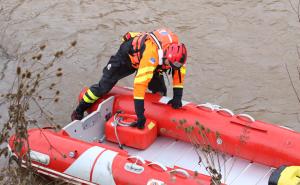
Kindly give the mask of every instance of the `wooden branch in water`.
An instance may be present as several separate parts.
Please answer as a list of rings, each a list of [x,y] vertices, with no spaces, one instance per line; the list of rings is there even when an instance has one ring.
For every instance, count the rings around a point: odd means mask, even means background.
[[[300,52],[298,44],[296,47],[298,56],[299,60],[300,58]],[[298,77],[300,81],[300,66],[297,66],[298,73]],[[300,4],[300,3],[299,2],[299,4]],[[300,1],[300,0],[299,0],[299,1]]]
[[[291,84],[293,88],[295,94],[297,98],[299,103],[300,103],[300,99],[295,87],[293,82],[291,78],[291,76],[286,63],[285,64],[285,65],[289,78]]]
[[[297,13],[299,22],[300,22],[300,0],[298,2],[298,9]]]
[[[300,23],[300,0],[298,0],[297,11],[296,9],[291,1],[292,0],[289,0],[289,2],[294,12],[297,14],[298,20]]]

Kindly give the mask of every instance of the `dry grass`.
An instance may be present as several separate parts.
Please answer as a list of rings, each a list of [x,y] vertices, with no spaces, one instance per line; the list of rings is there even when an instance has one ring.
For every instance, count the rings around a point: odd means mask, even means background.
[[[215,132],[210,130],[209,128],[205,128],[199,121],[195,121],[195,124],[192,126],[188,126],[185,119],[183,119],[178,121],[178,128],[184,130],[187,135],[197,154],[199,158],[198,165],[203,165],[211,177],[211,185],[220,185],[222,177],[222,166],[226,166],[223,164],[221,164],[221,161],[225,161],[225,154],[220,151],[222,150],[218,150],[214,143],[218,143],[221,138],[220,132]],[[222,144],[217,144],[220,149]],[[195,171],[195,175],[199,174]],[[177,122],[176,120],[173,121]]]
[[[47,48],[46,44],[38,47],[32,56],[28,57],[21,57],[18,61],[18,65],[15,71],[15,78],[11,87],[6,94],[1,94],[1,102],[8,107],[8,120],[4,123],[2,123],[3,127],[0,134],[0,157],[4,155],[7,159],[11,156],[8,156],[9,152],[7,146],[12,135],[14,135],[13,143],[11,143],[14,152],[20,156],[23,161],[23,165],[27,166],[25,171],[22,167],[20,160],[16,160],[16,165],[11,166],[10,162],[7,169],[3,169],[0,178],[3,184],[49,184],[49,180],[37,174],[35,170],[31,166],[31,161],[29,155],[30,147],[27,142],[28,136],[28,128],[33,127],[41,128],[36,119],[36,114],[46,119],[51,126],[57,130],[61,127],[55,123],[53,114],[47,109],[48,106],[59,102],[60,91],[58,85],[63,75],[63,69],[59,67],[55,67],[57,63],[63,59],[65,53],[69,52],[71,48],[75,47],[77,42],[73,41],[66,49],[54,52],[52,57],[43,57],[43,53]],[[50,181],[50,184],[57,184],[57,182]],[[24,154],[24,148],[27,148],[26,152]]]

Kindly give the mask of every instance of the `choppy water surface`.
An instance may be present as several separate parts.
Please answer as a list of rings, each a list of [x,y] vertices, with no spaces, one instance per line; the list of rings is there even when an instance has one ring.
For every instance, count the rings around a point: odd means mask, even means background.
[[[300,46],[300,24],[288,1],[278,0],[203,0],[199,1],[193,0],[177,0],[170,1],[164,0],[125,1],[105,0],[0,0],[0,92],[5,92],[10,85],[16,63],[14,59],[19,56],[28,54],[33,48],[43,44],[47,45],[45,57],[69,44],[72,40],[77,40],[77,49],[70,54],[59,64],[64,70],[64,76],[61,82],[63,89],[60,103],[50,107],[54,112],[58,122],[64,125],[70,121],[70,113],[76,105],[75,98],[83,86],[87,86],[98,81],[101,75],[103,66],[107,63],[110,56],[117,50],[121,35],[128,31],[143,31],[152,30],[159,27],[168,27],[178,34],[182,42],[186,43],[189,54],[184,99],[198,103],[210,102],[221,105],[232,110],[236,113],[247,113],[257,119],[287,126],[296,130],[300,131],[299,115],[300,104],[291,85],[287,71],[288,68],[296,90],[300,93],[300,82],[297,67],[300,63],[296,48]],[[132,86],[134,80],[130,77],[120,81],[120,85]],[[0,106],[1,112],[5,111],[4,106]]]

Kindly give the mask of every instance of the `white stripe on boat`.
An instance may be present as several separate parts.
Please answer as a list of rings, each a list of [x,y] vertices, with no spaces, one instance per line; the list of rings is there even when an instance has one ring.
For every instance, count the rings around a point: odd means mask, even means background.
[[[114,159],[118,153],[110,150],[107,150],[101,154],[95,165],[94,170],[92,176],[92,182],[103,185],[114,185],[116,184],[113,177],[112,168],[112,164]]]
[[[78,177],[81,179],[88,181],[90,180],[90,175],[94,162],[99,154],[106,149],[104,148],[96,146],[95,146],[90,148],[83,153],[67,168],[64,173],[69,175]]]

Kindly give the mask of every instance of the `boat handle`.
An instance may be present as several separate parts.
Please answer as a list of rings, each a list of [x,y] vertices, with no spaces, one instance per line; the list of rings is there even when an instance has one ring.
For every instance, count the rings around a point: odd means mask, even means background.
[[[292,131],[294,131],[294,132],[296,131],[291,128],[281,125],[279,125],[279,127]]]
[[[228,113],[231,117],[235,115],[234,114],[231,110],[224,108],[220,109],[217,111],[217,112],[221,114],[221,112],[223,112]]]
[[[240,118],[246,118],[251,122],[255,122],[255,119],[251,116],[247,114],[238,114],[237,117],[238,119],[245,120]]]
[[[149,166],[156,165],[160,167],[163,171],[167,171],[167,168],[163,165],[160,163],[156,162],[152,162],[147,165]]]
[[[136,159],[136,162],[139,161],[143,164],[145,164],[146,163],[144,159],[139,156],[131,156],[126,159]]]
[[[210,104],[200,104],[195,107],[200,108],[202,107],[210,109],[211,113],[214,109]]]
[[[173,169],[175,170],[171,170],[170,173],[173,174],[177,174],[178,173],[183,175],[187,178],[191,177],[190,176],[188,172],[182,169]]]

